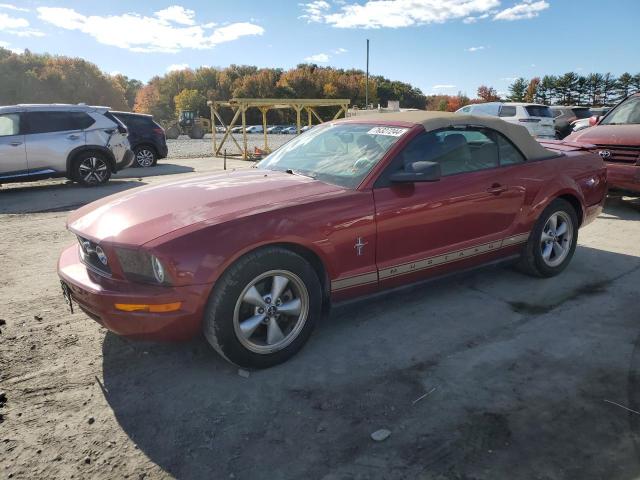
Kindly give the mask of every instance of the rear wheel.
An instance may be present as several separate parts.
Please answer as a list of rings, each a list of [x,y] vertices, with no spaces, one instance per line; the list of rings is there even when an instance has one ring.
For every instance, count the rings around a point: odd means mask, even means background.
[[[74,162],[73,167],[73,178],[79,183],[84,186],[94,186],[103,184],[107,182],[111,175],[111,169],[107,161],[101,154],[94,152],[86,152],[79,155]]]
[[[190,138],[193,139],[201,139],[205,136],[205,131],[202,127],[198,125],[194,125],[189,133]]]
[[[157,156],[154,149],[150,147],[146,146],[139,146],[134,150],[135,160],[135,166],[145,168],[151,167],[157,165]]]
[[[244,256],[226,271],[217,283],[207,304],[203,327],[205,335],[211,345],[225,358],[236,365],[247,368],[265,368],[284,362],[292,356],[305,344],[321,314],[322,304],[322,293],[317,274],[308,262],[297,254],[283,248],[265,248]]]
[[[570,262],[576,248],[578,232],[578,218],[574,207],[564,199],[556,199],[542,212],[531,233],[519,265],[521,270],[533,276],[546,277],[555,276],[564,270]]]
[[[165,132],[165,135],[167,139],[176,139],[180,136],[181,132],[180,128],[176,125],[174,124],[167,128]]]

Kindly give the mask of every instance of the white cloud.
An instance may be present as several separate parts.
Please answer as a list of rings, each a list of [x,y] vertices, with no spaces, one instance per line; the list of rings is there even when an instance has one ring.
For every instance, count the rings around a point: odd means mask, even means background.
[[[13,48],[9,42],[4,41],[0,41],[0,47],[8,50],[12,52],[17,54],[21,54],[24,53],[24,49]]]
[[[173,64],[168,67],[167,68],[167,72],[179,71],[189,69],[189,65],[185,63],[181,64]]]
[[[472,17],[467,17],[463,19],[463,23],[468,24],[476,23],[479,20],[485,19],[489,17],[492,13],[496,13],[492,11],[490,11],[486,13],[478,16]]]
[[[24,28],[29,27],[29,22],[23,18],[13,17],[9,15],[4,13],[0,13],[0,30],[10,30]]]
[[[478,46],[476,47],[472,47],[465,49],[468,52],[474,52],[482,50],[486,49],[485,48],[484,46]]]
[[[500,0],[368,0],[362,4],[358,3],[346,3],[336,10],[332,9],[330,4],[323,0],[318,0],[307,3],[301,4],[305,14],[301,16],[311,22],[323,22],[338,28],[396,28],[436,23],[444,23],[451,20],[460,19],[466,19],[476,15],[483,16],[500,6]]]
[[[544,0],[537,1],[529,0],[523,0],[523,3],[518,4],[499,12],[494,16],[494,20],[503,20],[510,21],[534,18],[538,16],[540,12],[550,7],[548,2]]]
[[[346,53],[349,51],[346,49],[341,47],[334,50],[333,53],[337,55],[340,54]]]
[[[318,63],[326,63],[329,61],[330,57],[328,54],[324,53],[320,53],[318,54],[312,55],[305,58],[304,60],[309,62]]]
[[[15,6],[16,5],[0,3],[0,8],[5,9],[16,11],[27,12],[29,11],[29,9]]]
[[[303,7],[305,13],[298,18],[305,19],[309,22],[322,22],[324,14],[330,9],[330,4],[323,0],[315,0],[308,3],[299,5]]]
[[[432,86],[432,90],[447,90],[456,88],[456,86],[451,84],[438,84]]]
[[[171,22],[184,25],[195,25],[195,11],[176,5],[172,5],[165,9],[155,12],[155,16],[166,23],[171,23]]]
[[[5,13],[0,13],[0,30],[1,32],[21,37],[44,36],[44,34],[38,30],[32,29],[28,20],[24,18],[11,16]]]
[[[99,43],[122,48],[137,52],[161,52],[176,53],[184,49],[210,49],[219,44],[236,40],[244,36],[262,35],[265,31],[261,26],[246,22],[232,23],[206,33],[204,25],[196,25],[193,11],[175,6],[157,12],[152,16],[145,16],[135,13],[126,13],[121,15],[101,16],[86,16],[70,8],[54,7],[39,7],[37,11],[41,20],[64,29],[80,31],[94,37]],[[168,11],[181,13],[168,20]],[[188,25],[184,22],[194,21],[194,25]]]

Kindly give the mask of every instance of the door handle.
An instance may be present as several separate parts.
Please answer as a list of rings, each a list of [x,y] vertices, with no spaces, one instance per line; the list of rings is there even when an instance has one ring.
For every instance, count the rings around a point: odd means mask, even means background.
[[[13,142],[11,142],[10,145],[16,147],[22,145],[23,142],[19,142],[15,141]]]
[[[488,191],[486,192],[496,195],[498,195],[508,190],[509,189],[505,186],[496,183],[486,190]]]
[[[66,137],[71,140],[76,140],[80,138],[80,136],[76,134],[71,134]]]

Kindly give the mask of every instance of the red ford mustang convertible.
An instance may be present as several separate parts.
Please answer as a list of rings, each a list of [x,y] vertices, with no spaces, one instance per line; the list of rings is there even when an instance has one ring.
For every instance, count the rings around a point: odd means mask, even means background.
[[[302,347],[329,304],[503,259],[518,259],[522,271],[545,278],[561,273],[573,256],[579,228],[593,220],[601,211],[606,191],[606,170],[601,158],[578,145],[559,142],[537,143],[524,128],[498,119],[432,112],[369,115],[323,124],[295,138],[251,169],[200,176],[124,192],[95,202],[72,213],[67,224],[79,241],[61,254],[58,270],[66,300],[79,306],[87,315],[117,334],[146,339],[173,340],[189,338],[203,331],[210,344],[229,361],[244,367],[263,368],[285,361]]]

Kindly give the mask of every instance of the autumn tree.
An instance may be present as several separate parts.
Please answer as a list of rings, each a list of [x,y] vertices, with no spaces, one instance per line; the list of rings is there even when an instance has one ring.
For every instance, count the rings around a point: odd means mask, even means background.
[[[497,91],[492,87],[484,85],[481,85],[477,90],[477,97],[485,102],[492,102],[499,101],[500,97],[497,95]]]
[[[186,110],[193,111],[198,115],[206,109],[206,99],[197,89],[183,89],[179,94],[175,96],[174,100],[176,111],[176,113]]]
[[[524,101],[527,102],[534,103],[537,96],[538,87],[540,83],[540,77],[533,77],[529,82],[526,89],[524,96]]]

